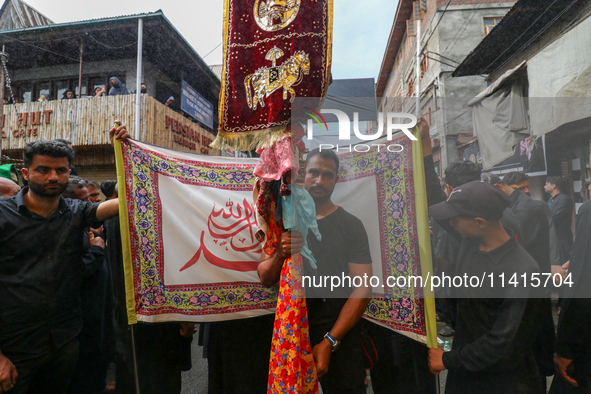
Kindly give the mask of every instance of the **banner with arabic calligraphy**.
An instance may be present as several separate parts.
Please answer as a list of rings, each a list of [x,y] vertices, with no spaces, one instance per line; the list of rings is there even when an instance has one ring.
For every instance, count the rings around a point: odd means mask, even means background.
[[[291,105],[297,97],[325,97],[330,79],[332,44],[332,18],[333,0],[224,0],[224,20],[223,41],[224,59],[221,82],[219,118],[219,133],[212,147],[228,147],[241,151],[271,146],[274,141],[279,139],[291,119]]]
[[[124,256],[127,268],[126,279],[128,315],[130,325],[136,322],[191,321],[218,321],[251,317],[275,312],[277,289],[266,289],[260,283],[256,271],[262,247],[254,235],[256,231],[255,213],[251,204],[254,178],[252,174],[257,159],[240,159],[199,155],[167,149],[129,140],[117,154],[118,182],[126,186],[120,196],[122,207],[122,234],[130,234],[124,241]]]
[[[253,170],[258,160],[208,156],[177,151],[129,140],[115,151],[120,186],[120,211],[126,272],[126,282],[129,322],[196,321],[218,321],[245,318],[274,312],[277,298],[277,288],[268,289],[260,285],[256,270],[262,248],[254,235],[256,228],[252,204]],[[404,137],[391,141],[405,148],[399,153],[386,152],[348,153],[340,155],[339,181],[333,195],[333,201],[363,221],[369,237],[374,273],[384,278],[390,275],[427,275],[431,270],[429,232],[421,144]],[[374,288],[373,298],[365,314],[366,318],[432,346],[437,346],[433,295],[428,289],[410,287]]]
[[[361,220],[368,234],[373,275],[379,277],[379,285],[373,285],[373,297],[364,315],[366,319],[424,343],[431,347],[437,347],[434,296],[430,289],[417,286],[410,280],[401,285],[391,286],[387,284],[387,277],[407,279],[411,277],[432,275],[432,267],[426,191],[420,137],[417,131],[418,141],[412,141],[404,134],[390,141],[380,140],[382,148],[378,151],[375,147],[367,153],[363,146],[357,151],[340,154],[339,178],[332,197],[333,202]]]

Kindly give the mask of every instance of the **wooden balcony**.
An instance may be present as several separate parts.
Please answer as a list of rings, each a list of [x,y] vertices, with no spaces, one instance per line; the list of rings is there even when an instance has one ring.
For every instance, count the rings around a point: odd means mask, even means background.
[[[53,139],[62,138],[70,140],[78,151],[103,150],[109,143],[108,131],[112,128],[115,120],[120,120],[125,124],[132,135],[135,131],[136,95],[125,95],[42,102],[36,102],[11,105],[4,105],[4,120],[2,132],[2,154],[17,159],[26,143],[40,139]],[[141,122],[139,140],[145,142],[169,148],[202,154],[219,155],[221,151],[208,147],[215,136],[200,125],[169,108],[147,95],[142,95]],[[108,164],[96,157],[103,164]]]

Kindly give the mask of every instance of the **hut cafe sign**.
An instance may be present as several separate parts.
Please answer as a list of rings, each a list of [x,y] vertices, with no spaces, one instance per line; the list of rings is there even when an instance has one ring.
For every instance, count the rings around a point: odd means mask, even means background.
[[[201,144],[200,153],[209,154],[209,150],[208,147],[213,140],[207,136],[193,129],[186,125],[184,125],[179,121],[165,114],[165,127],[174,133],[174,142],[182,145],[194,150],[197,148],[197,144]]]
[[[43,124],[50,124],[51,122],[53,110],[46,110],[42,111],[18,113],[19,123],[19,128],[9,131],[13,138],[23,138],[26,136],[38,136],[38,130],[36,126]],[[6,118],[4,114],[2,122],[2,138],[7,138],[6,132],[4,129]]]

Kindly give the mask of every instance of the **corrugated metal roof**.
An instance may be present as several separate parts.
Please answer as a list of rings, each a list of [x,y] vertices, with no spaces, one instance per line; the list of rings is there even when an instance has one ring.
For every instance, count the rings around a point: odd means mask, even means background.
[[[209,66],[210,68],[219,79],[221,80],[221,76],[223,65],[221,64],[219,65],[211,65]]]
[[[12,0],[13,5],[18,13],[24,26],[38,26],[51,24],[54,22],[48,18],[37,10],[21,0]]]
[[[21,0],[6,0],[0,10],[0,30],[11,30],[20,28],[35,27],[53,24],[54,22],[26,3]]]
[[[82,27],[99,26],[103,24],[106,26],[136,19],[145,19],[150,18],[161,19],[165,24],[177,37],[186,47],[190,51],[192,56],[197,58],[202,67],[203,71],[219,81],[219,77],[211,70],[192,46],[180,33],[176,28],[165,16],[161,9],[153,12],[135,14],[113,17],[107,17],[71,22],[62,23],[40,26],[21,28],[15,28],[11,30],[4,31],[2,35],[8,38],[9,36],[18,37],[23,34],[35,34],[46,31],[60,31],[78,29]]]
[[[515,56],[532,44],[535,39],[552,25],[563,20],[568,20],[581,11],[584,7],[588,6],[589,1],[580,0],[576,1],[568,1],[544,0],[519,0],[497,25],[463,61],[452,74],[453,78],[470,75],[493,74],[502,67]],[[567,4],[570,8],[565,14]]]
[[[152,15],[162,14],[162,10],[158,10],[153,12],[141,13],[123,15],[112,17],[105,17],[89,19],[82,20],[70,22],[67,22],[72,24],[85,23],[101,21],[112,20],[132,18],[149,16]]]

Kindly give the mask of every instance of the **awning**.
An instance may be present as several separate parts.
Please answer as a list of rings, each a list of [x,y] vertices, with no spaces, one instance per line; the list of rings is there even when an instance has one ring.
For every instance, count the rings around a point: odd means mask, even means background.
[[[529,137],[529,122],[523,94],[523,87],[518,73],[527,67],[524,62],[515,68],[507,72],[494,83],[470,101],[468,105],[472,107],[473,121],[473,133],[478,139],[481,151],[483,168],[488,169],[513,155],[513,147],[522,140]]]
[[[529,104],[533,135],[540,136],[570,123],[583,120],[591,117],[591,50],[591,18],[587,18],[575,27],[557,39],[531,58],[528,62],[529,96]]]
[[[506,72],[486,89],[480,93],[467,103],[468,106],[472,106],[479,102],[485,98],[490,96],[495,92],[504,84],[511,78],[516,75],[521,71],[526,68],[526,61],[524,61],[516,67]]]

